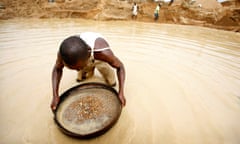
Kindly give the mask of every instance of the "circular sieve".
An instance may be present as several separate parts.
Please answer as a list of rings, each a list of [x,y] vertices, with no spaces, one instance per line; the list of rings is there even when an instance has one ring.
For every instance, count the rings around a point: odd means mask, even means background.
[[[118,94],[115,89],[111,87],[104,84],[98,83],[86,83],[74,87],[70,89],[63,93],[60,97],[60,101],[55,113],[54,119],[57,124],[64,133],[71,136],[83,138],[87,138],[100,135],[104,133],[114,125],[118,119],[121,113],[121,104],[118,98]]]

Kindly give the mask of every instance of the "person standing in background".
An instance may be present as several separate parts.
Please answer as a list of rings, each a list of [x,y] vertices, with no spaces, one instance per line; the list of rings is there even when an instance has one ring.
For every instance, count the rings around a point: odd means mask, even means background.
[[[158,20],[159,16],[160,6],[161,8],[160,2],[156,7],[154,13],[154,19],[155,21]]]
[[[168,6],[171,6],[174,1],[175,0],[171,0]]]
[[[132,19],[136,19],[137,18],[138,10],[138,6],[135,1],[134,4],[132,8]]]

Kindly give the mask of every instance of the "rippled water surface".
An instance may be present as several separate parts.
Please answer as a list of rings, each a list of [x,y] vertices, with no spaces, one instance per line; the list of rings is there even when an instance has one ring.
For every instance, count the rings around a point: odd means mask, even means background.
[[[192,26],[186,26],[131,22],[125,22],[119,21],[107,22],[67,19],[38,20],[32,19],[18,19],[14,20],[0,21],[0,130],[0,143],[29,143],[40,144],[47,143],[51,144],[74,143],[122,144],[157,144],[161,143],[168,144],[203,144],[207,143],[214,144],[228,143],[235,144],[240,144],[240,34],[236,33],[211,29]],[[50,109],[50,104],[52,96],[51,83],[51,73],[56,57],[59,45],[63,39],[70,35],[77,34],[84,31],[93,31],[102,33],[108,40],[116,56],[123,61],[127,74],[125,88],[127,103],[117,124],[105,134],[97,138],[88,140],[80,140],[71,138],[61,133],[53,121],[53,115]],[[60,93],[77,84],[75,80],[77,73],[64,68],[63,78],[60,87]]]

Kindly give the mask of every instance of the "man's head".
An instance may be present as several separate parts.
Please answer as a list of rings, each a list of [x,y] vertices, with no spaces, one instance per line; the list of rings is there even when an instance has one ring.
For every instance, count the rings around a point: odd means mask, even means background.
[[[89,55],[88,48],[87,44],[79,37],[77,36],[71,36],[66,39],[61,43],[59,53],[62,59],[66,65],[70,67],[74,67],[80,64],[81,66],[87,60]]]

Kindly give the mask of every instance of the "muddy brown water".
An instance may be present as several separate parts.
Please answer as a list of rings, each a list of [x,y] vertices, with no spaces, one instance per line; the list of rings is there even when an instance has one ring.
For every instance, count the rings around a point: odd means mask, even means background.
[[[157,144],[161,143],[170,144],[200,144],[205,143],[216,144],[227,143],[236,144],[240,143],[240,42],[240,34],[231,32],[199,27],[161,24],[116,21],[110,22],[102,22],[86,20],[68,19],[53,19],[49,20],[27,19],[15,19],[13,20],[0,21],[0,142],[5,144],[12,143],[25,144],[29,143],[40,144],[60,144],[65,143],[80,144]],[[125,95],[128,103],[123,110],[119,120],[115,126],[102,136],[88,140],[74,139],[63,134],[54,123],[50,107],[52,95],[51,84],[51,72],[56,58],[56,54],[60,43],[65,37],[85,31],[101,32],[108,40],[114,52],[125,64],[127,74],[125,88]],[[65,69],[60,87],[60,93],[76,85],[77,72]],[[97,76],[88,81],[103,81],[97,72]]]

